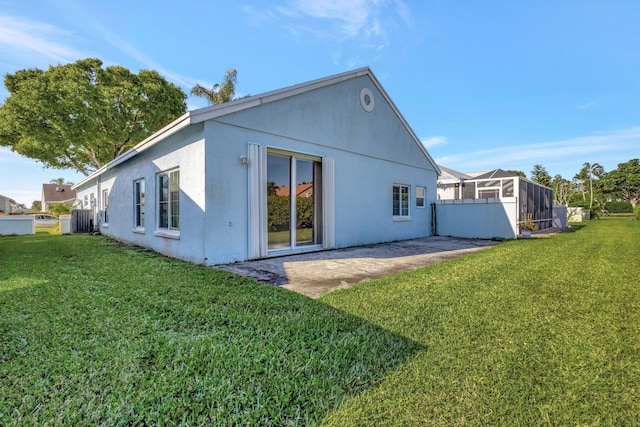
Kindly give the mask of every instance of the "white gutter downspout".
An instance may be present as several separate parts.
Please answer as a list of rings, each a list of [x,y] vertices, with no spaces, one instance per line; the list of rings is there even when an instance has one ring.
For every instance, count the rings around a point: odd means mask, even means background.
[[[99,212],[101,204],[101,185],[102,173],[97,176],[96,192],[96,196],[95,194],[96,200],[94,206],[94,210],[93,214],[94,218],[94,231],[100,231],[99,216],[98,212]]]

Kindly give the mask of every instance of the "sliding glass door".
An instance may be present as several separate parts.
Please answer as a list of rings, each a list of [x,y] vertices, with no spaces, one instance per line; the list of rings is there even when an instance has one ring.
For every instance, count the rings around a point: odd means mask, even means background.
[[[311,156],[285,153],[278,151],[268,151],[267,156],[267,180],[266,185],[268,246],[268,250],[282,250],[321,244],[322,228],[321,184],[322,168],[321,159]]]

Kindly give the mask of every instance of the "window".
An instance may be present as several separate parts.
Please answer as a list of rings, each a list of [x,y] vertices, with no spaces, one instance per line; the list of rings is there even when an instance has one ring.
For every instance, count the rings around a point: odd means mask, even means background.
[[[416,187],[416,207],[420,208],[424,208],[425,206],[425,195],[426,191],[425,187]]]
[[[134,227],[137,229],[144,229],[145,225],[145,181],[142,179],[134,182]]]
[[[110,190],[106,189],[102,191],[102,196],[103,216],[102,221],[103,219],[103,224],[108,224],[108,197],[109,191]]]
[[[169,171],[158,175],[159,198],[158,209],[159,213],[158,222],[158,228],[179,231],[179,193],[180,185],[179,170]]]
[[[409,186],[405,185],[393,184],[393,216],[397,218],[409,218]]]
[[[85,209],[89,209],[89,197],[88,195],[84,195],[84,207]],[[46,207],[43,207],[43,211],[44,209]]]

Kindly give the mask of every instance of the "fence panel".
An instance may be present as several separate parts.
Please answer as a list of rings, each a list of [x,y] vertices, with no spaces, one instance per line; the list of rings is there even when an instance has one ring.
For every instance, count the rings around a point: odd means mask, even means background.
[[[71,233],[91,233],[93,230],[93,217],[91,209],[73,209],[71,212]]]

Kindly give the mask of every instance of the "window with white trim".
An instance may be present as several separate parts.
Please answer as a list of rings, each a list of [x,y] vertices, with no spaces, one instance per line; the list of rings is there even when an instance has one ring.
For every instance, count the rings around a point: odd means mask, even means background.
[[[179,231],[180,209],[179,191],[180,189],[180,180],[179,169],[158,174],[158,228],[162,229]]]
[[[145,179],[142,179],[134,181],[134,228],[144,230],[145,224]]]
[[[108,199],[109,191],[110,190],[106,189],[102,191],[102,198],[103,214],[102,221],[103,219],[103,224],[108,224]]]
[[[409,185],[395,184],[393,186],[393,218],[409,218]]]
[[[415,191],[416,205],[417,208],[424,208],[425,206],[425,202],[426,188],[424,187],[417,186]]]

